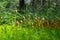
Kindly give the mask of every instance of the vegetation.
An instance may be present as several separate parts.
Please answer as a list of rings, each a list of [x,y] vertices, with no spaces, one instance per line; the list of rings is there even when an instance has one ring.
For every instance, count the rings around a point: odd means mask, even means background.
[[[0,40],[60,40],[59,36],[60,38],[60,7],[59,3],[60,5],[59,0],[54,1],[56,0],[48,0],[50,1],[44,0],[39,0],[37,1],[38,0],[33,1],[35,0],[29,1],[31,0],[27,1],[24,1],[24,5],[23,6],[25,7],[21,8],[23,7],[19,7],[23,4],[20,5],[19,2],[22,3],[18,0],[11,0],[13,1],[7,0],[0,0]]]
[[[45,29],[37,28],[33,28],[21,27],[23,26],[18,27],[18,28],[17,30],[16,26],[7,25],[5,24],[6,25],[1,25],[0,28],[0,40],[59,40],[60,38],[59,39],[60,35],[60,30],[59,29],[49,28],[51,29],[43,28]]]

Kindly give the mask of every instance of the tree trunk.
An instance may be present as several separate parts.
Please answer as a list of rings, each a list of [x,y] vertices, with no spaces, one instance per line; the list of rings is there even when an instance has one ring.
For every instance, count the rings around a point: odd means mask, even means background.
[[[19,11],[20,13],[24,13],[24,6],[25,8],[24,0],[19,0]]]
[[[35,0],[32,0],[32,10],[34,13],[35,7]]]
[[[50,0],[48,0],[48,8],[50,8]]]

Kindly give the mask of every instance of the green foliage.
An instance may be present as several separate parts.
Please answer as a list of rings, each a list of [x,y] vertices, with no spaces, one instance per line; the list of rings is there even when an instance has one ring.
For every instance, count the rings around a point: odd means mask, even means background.
[[[21,11],[24,11],[24,14],[22,13],[17,12],[20,11],[17,9],[19,9],[18,5],[19,6],[18,2],[20,1],[18,0],[0,0],[0,40],[59,40],[60,38],[59,39],[60,35],[60,28],[59,30],[60,26],[60,4],[56,10],[56,2],[55,4],[54,0],[50,0],[50,6],[49,8],[46,4],[44,7],[41,7],[42,10],[39,9],[40,5],[41,4],[38,4],[37,0],[36,0],[36,4],[35,5],[34,3],[35,7],[31,5],[26,5],[26,9]],[[48,23],[46,26],[46,20],[48,20],[49,26],[49,28],[47,28]],[[43,17],[45,19],[42,21]],[[41,28],[42,26],[43,24],[43,28]],[[24,15],[25,19],[23,17]],[[41,22],[43,22],[44,20],[44,23]],[[38,24],[40,25],[35,25]]]
[[[60,38],[59,39],[60,35],[60,30],[58,29],[49,29],[43,28],[45,29],[40,29],[34,28],[36,29],[31,28],[27,28],[23,27],[20,26],[20,27],[8,25],[4,24],[6,25],[1,25],[0,28],[0,40],[59,40]]]

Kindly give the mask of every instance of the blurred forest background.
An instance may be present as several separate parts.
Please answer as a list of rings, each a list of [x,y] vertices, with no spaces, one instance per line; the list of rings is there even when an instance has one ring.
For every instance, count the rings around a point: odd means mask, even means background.
[[[23,4],[22,8],[20,3],[19,5],[20,2],[21,4],[20,0],[0,0],[0,20],[2,17],[2,21],[4,21],[8,23],[9,23],[13,20],[14,20],[16,14],[15,11],[15,10],[19,11],[17,12],[17,16],[18,18],[16,19],[20,19],[20,16],[25,15],[25,16],[29,14],[32,16],[34,16],[36,14],[42,18],[43,17],[50,20],[55,19],[57,19],[60,23],[60,0],[37,0],[39,1],[35,0],[21,0],[24,1]],[[21,11],[21,9],[22,9],[22,10]],[[23,15],[20,15],[21,14]],[[8,21],[8,19],[9,19],[9,20]],[[0,23],[1,23],[1,22],[0,21]]]

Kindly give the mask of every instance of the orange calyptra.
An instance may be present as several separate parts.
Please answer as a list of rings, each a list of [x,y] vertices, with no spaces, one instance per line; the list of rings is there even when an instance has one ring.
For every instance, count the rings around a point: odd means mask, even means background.
[[[22,16],[22,20],[25,21],[25,16]]]
[[[24,21],[20,20],[20,24]]]
[[[16,21],[16,26],[19,26],[19,21]]]
[[[42,18],[40,22],[41,22],[42,28],[44,28],[44,24],[45,18]]]
[[[49,22],[50,21],[46,20],[46,27],[49,28]]]

